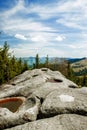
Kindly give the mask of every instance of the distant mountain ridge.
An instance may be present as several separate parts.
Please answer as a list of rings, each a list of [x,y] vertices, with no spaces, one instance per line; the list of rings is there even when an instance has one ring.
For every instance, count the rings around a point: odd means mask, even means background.
[[[87,59],[85,57],[83,58],[71,58],[67,60],[71,62],[69,63],[73,63],[83,60]]]
[[[76,76],[83,76],[85,73],[87,76],[87,58],[86,57],[80,58],[67,58],[53,57],[49,57],[49,63],[53,64],[58,63],[60,63],[64,60],[69,61],[74,72]],[[21,58],[23,60],[21,61],[26,61],[31,68],[33,67],[33,64],[35,64],[35,57],[25,57]],[[41,64],[45,63],[46,59],[46,57],[40,57],[40,62]]]
[[[70,63],[74,63],[85,59],[87,58],[67,58],[53,57],[49,57],[49,63],[53,63],[57,62],[55,63],[60,62],[64,59],[70,62]],[[35,57],[22,57],[22,61],[27,61],[27,62],[31,67],[34,63],[35,65]],[[40,57],[40,63],[45,63],[46,59],[46,57]]]

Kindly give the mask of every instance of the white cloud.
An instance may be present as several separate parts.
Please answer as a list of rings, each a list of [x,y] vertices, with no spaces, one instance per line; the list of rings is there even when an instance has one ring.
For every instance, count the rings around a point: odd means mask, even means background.
[[[87,49],[87,43],[78,43],[80,44],[75,44],[77,45],[73,44],[67,45],[69,47],[73,49]]]
[[[78,53],[80,53],[79,50],[82,49],[87,49],[86,40],[87,42],[87,37],[86,33],[87,29],[87,0],[81,1],[83,0],[61,0],[57,2],[53,1],[55,2],[51,4],[39,5],[41,4],[34,4],[25,6],[25,0],[16,0],[17,4],[12,8],[6,11],[2,12],[0,12],[0,21],[1,19],[0,25],[0,29],[4,31],[8,34],[11,34],[11,36],[15,36],[15,37],[20,39],[25,40],[26,44],[23,44],[23,43],[14,48],[15,55],[17,56],[21,56],[21,52],[23,52],[22,54],[23,56],[34,55],[39,52],[41,56],[42,55],[47,55],[47,54],[55,56],[68,56],[72,53],[70,51],[69,54],[66,50],[62,49],[62,48],[66,47],[69,52],[69,49],[73,49],[73,51],[77,49],[78,49]],[[72,28],[76,29],[77,32],[79,30],[77,29],[83,30],[84,34],[83,36],[82,34],[76,37],[76,33],[73,33],[72,31]],[[69,33],[67,34],[68,31],[71,31],[72,33],[72,34]],[[66,33],[65,34],[60,33],[62,32]],[[86,56],[86,51],[84,52]],[[27,44],[27,43],[31,43],[32,44]],[[73,54],[71,55],[74,55],[74,51]],[[71,30],[68,30],[70,28]],[[59,48],[56,47],[60,46],[59,47]],[[47,20],[50,19],[49,21]],[[78,37],[78,42],[77,40]],[[71,44],[66,44],[69,43]],[[76,43],[75,41],[76,39]],[[64,40],[64,44],[63,42]]]
[[[59,24],[65,25],[64,26],[77,29],[86,30],[87,30],[87,25],[86,21],[87,19],[84,14],[77,14],[73,13],[75,14],[69,13],[71,14],[61,15],[63,16],[55,21]],[[85,25],[85,26],[84,27],[84,25]]]
[[[73,49],[77,49],[77,46],[73,45],[66,45],[69,47]]]
[[[11,32],[16,31],[16,33],[21,33],[18,31],[54,31],[53,27],[48,26],[44,23],[41,22],[43,21],[36,22],[35,18],[32,17],[32,13],[34,13],[39,16],[40,16],[40,19],[48,19],[54,17],[58,18],[57,19],[56,22],[64,25],[64,26],[77,28],[82,29],[87,29],[86,25],[84,28],[84,24],[86,24],[87,25],[86,21],[87,21],[87,2],[86,0],[82,1],[81,0],[77,0],[73,1],[73,0],[70,1],[68,0],[65,2],[62,1],[54,3],[55,4],[40,5],[33,4],[26,7],[24,2],[26,2],[23,0],[19,0],[15,7],[11,9],[0,14],[1,18],[1,19],[3,22],[1,26],[1,29],[5,30],[7,32]],[[26,15],[30,15],[31,16],[26,18],[21,17],[20,13],[21,13],[26,16]],[[13,18],[15,14],[15,19],[13,19]]]
[[[19,33],[23,32],[21,33],[26,33],[26,34],[30,31],[35,31],[33,32],[38,31],[36,32],[43,31],[52,31],[54,30],[50,27],[44,25],[43,23],[39,22],[34,22],[33,20],[27,19],[27,20],[22,18],[21,20],[21,18],[17,19],[19,18],[15,19],[15,20],[10,18],[8,21],[4,20],[4,22],[1,28],[8,33],[13,33],[11,34]]]
[[[47,54],[52,57],[86,57],[87,55],[87,43],[80,43],[77,45],[73,44],[75,45],[71,44],[72,45],[68,44],[70,45],[64,44],[66,45],[62,44],[56,45],[55,43],[55,45],[51,43],[51,44],[49,43],[36,42],[29,44],[30,43],[25,43],[19,44],[11,48],[10,52],[14,52],[14,55],[17,57],[24,57],[35,56],[37,53],[41,56],[39,57],[44,56],[48,55]]]
[[[56,34],[52,33],[44,32],[33,32],[29,34],[30,38],[31,41],[36,42],[40,42],[40,44],[45,43],[47,43],[48,41],[48,43],[53,40],[55,40],[55,38]]]
[[[34,13],[38,15],[38,17],[39,15],[41,19],[47,19],[55,17],[58,18],[57,23],[63,24],[64,25],[68,27],[73,27],[79,29],[86,29],[87,31],[87,26],[86,28],[87,24],[86,22],[87,20],[87,0],[81,1],[83,0],[71,0],[71,1],[69,0],[65,1],[65,2],[61,0],[60,2],[56,2],[56,4],[54,1],[54,4],[48,4],[43,6],[43,7],[39,5],[34,5],[30,6],[30,10],[29,11],[27,7],[26,12],[29,13]],[[83,26],[86,25],[85,27]]]
[[[16,5],[12,8],[6,11],[0,13],[1,20],[0,27],[3,31],[8,33],[9,34],[13,34],[11,35],[18,33],[20,34],[21,32],[23,33],[24,31],[24,34],[29,32],[30,31],[54,31],[54,29],[52,27],[45,25],[46,24],[40,21],[36,21],[36,19],[32,18],[32,15],[28,17],[29,16],[25,17],[26,15],[30,15],[32,11],[32,8],[30,6],[26,7],[25,6],[24,0],[19,0]]]
[[[53,3],[55,4],[51,3],[53,4],[48,4],[42,7],[43,6],[37,5],[38,6],[34,5],[30,6],[32,7],[29,7],[33,9],[30,9],[30,13],[35,13],[42,19],[47,19],[55,17],[57,18],[57,21],[55,21],[59,24],[61,24],[67,27],[79,29],[83,30],[87,30],[87,21],[86,23],[87,19],[87,0],[81,1],[83,0],[72,0],[62,1],[62,0],[59,2],[54,3],[56,2]],[[27,9],[26,10],[29,12]]]
[[[22,44],[15,46],[17,47],[11,48],[11,53],[13,51],[15,56],[18,57],[24,57],[35,56],[37,53],[41,56],[39,57],[44,56],[46,56],[48,53],[48,55],[53,57],[58,56],[67,56],[67,52],[65,52],[59,48],[59,49],[54,47],[50,47],[49,45],[49,47],[45,47],[46,43],[44,46],[44,44],[40,45],[40,43],[38,47],[38,43],[33,43],[35,44]]]
[[[31,4],[30,9],[29,11],[27,7],[26,10],[26,12],[31,13],[37,13],[41,18],[45,19],[46,17],[46,19],[56,16],[60,15],[60,13],[65,13],[63,14],[68,13],[69,13],[73,12],[78,13],[82,11],[85,11],[86,13],[87,5],[87,1],[85,0],[84,1],[80,0],[70,0],[64,1],[63,0],[56,2],[54,0],[54,4],[52,3],[53,4],[48,4],[43,6],[39,5],[32,5]]]
[[[40,41],[45,42],[46,42],[46,39],[41,35],[36,35],[38,36],[31,37],[31,41],[36,42],[42,42]]]
[[[29,35],[29,40],[33,42],[32,44],[35,42],[37,42],[39,47],[40,44],[40,46],[44,46],[42,45],[47,46],[51,46],[57,42],[61,42],[65,39],[67,38],[63,35],[55,33],[43,32],[33,32],[27,35]]]
[[[18,34],[16,34],[15,37],[16,38],[23,40],[27,40],[27,39],[24,35]]]
[[[82,2],[82,0],[78,0],[74,1],[68,1],[64,3],[66,4],[61,5],[59,8],[60,12],[61,10],[65,13],[61,14],[61,17],[56,20],[56,22],[68,27],[79,29],[83,30],[87,30],[87,22],[86,24],[87,18],[87,1],[85,0]]]
[[[55,40],[59,41],[60,42],[64,40],[65,38],[65,36],[58,35],[60,36],[57,36]]]

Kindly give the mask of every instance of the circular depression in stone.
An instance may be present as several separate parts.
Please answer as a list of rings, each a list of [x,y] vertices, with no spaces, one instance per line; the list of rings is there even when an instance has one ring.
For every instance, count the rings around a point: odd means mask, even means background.
[[[22,97],[10,97],[12,98],[8,98],[0,99],[0,107],[9,109],[11,112],[16,112],[23,103],[24,102],[24,98]]]

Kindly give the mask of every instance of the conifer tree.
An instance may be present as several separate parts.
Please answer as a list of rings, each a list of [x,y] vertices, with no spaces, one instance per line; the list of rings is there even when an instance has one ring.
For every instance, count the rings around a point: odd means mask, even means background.
[[[19,60],[17,59],[13,56],[11,56],[11,54],[9,52],[9,44],[8,46],[7,42],[5,42],[3,47],[1,48],[0,49],[0,84],[7,82],[11,79],[15,77],[16,75],[20,74],[26,70],[28,69],[28,67],[27,63],[23,62],[25,63],[23,63],[20,57]]]
[[[36,68],[39,68],[39,56],[40,55],[36,54],[36,59],[35,57],[36,65],[35,63]]]

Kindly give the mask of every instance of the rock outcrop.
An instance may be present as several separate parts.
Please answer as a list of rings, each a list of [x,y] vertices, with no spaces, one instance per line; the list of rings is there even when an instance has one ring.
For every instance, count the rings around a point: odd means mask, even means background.
[[[69,80],[59,72],[57,71],[50,71],[52,70],[45,68],[41,68],[43,69],[36,69],[27,71],[11,80],[10,84],[6,85],[2,85],[4,86],[0,89],[0,130],[5,130],[3,129],[10,130],[87,130],[87,91],[86,87],[82,88],[78,88],[76,84]],[[12,111],[13,107],[17,107],[13,109],[16,111]],[[19,105],[19,101],[21,101],[20,103]]]

